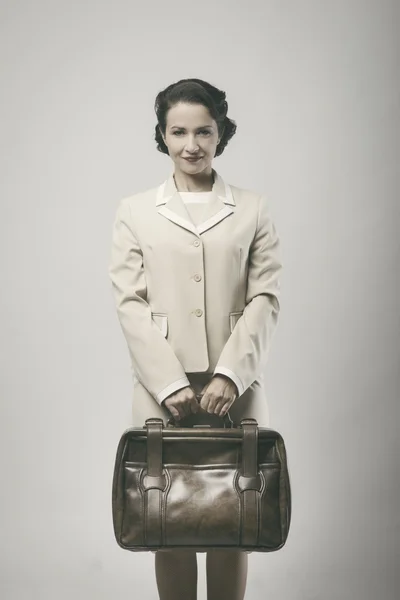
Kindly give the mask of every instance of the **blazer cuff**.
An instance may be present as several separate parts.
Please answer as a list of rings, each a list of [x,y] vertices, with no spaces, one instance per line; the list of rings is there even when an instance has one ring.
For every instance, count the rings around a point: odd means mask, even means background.
[[[245,389],[243,384],[239,377],[233,372],[228,368],[221,366],[217,366],[214,370],[214,374],[215,374],[219,373],[228,377],[236,384],[238,391],[238,396],[240,396],[244,393]]]
[[[187,377],[185,376],[176,381],[169,385],[156,395],[156,399],[160,405],[168,396],[176,391],[185,387],[190,386],[190,383]]]

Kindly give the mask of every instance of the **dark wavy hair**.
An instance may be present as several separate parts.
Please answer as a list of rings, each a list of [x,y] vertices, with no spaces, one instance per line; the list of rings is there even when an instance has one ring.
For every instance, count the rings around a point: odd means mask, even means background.
[[[161,153],[169,154],[168,149],[162,137],[161,131],[165,136],[167,115],[169,109],[179,102],[198,104],[204,105],[208,110],[211,116],[217,123],[220,141],[216,149],[215,156],[221,155],[228,142],[234,135],[237,127],[236,122],[227,117],[228,105],[225,92],[205,81],[200,79],[191,78],[189,79],[182,79],[170,85],[157,94],[154,107],[156,114],[158,123],[155,127],[155,139],[157,143],[157,148]]]

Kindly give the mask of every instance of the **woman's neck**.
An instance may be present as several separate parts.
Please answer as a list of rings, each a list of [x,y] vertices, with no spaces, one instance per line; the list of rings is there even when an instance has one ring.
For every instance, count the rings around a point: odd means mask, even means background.
[[[206,173],[203,172],[195,175],[189,175],[180,171],[174,171],[174,179],[176,187],[179,192],[204,192],[211,191],[214,183],[214,175],[213,171]]]

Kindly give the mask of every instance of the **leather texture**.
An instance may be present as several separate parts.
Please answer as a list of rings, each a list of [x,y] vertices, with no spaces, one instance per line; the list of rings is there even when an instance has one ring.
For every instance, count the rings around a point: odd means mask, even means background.
[[[112,492],[112,506],[114,533],[119,546],[129,551],[155,551],[165,549],[189,548],[200,552],[216,548],[249,551],[270,552],[282,548],[288,537],[291,515],[291,491],[285,444],[281,435],[273,429],[260,427],[254,418],[242,419],[237,428],[228,418],[222,423],[220,417],[215,417],[221,426],[216,427],[204,424],[191,425],[182,420],[178,427],[169,421],[166,427],[161,418],[148,418],[143,427],[132,427],[124,431],[118,445],[115,461]]]

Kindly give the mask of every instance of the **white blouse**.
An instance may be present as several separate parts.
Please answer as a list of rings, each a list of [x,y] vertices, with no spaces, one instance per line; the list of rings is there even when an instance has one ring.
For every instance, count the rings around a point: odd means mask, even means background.
[[[193,222],[197,226],[203,222],[203,216],[204,208],[209,201],[212,195],[212,191],[207,191],[205,192],[179,192],[180,195]]]

